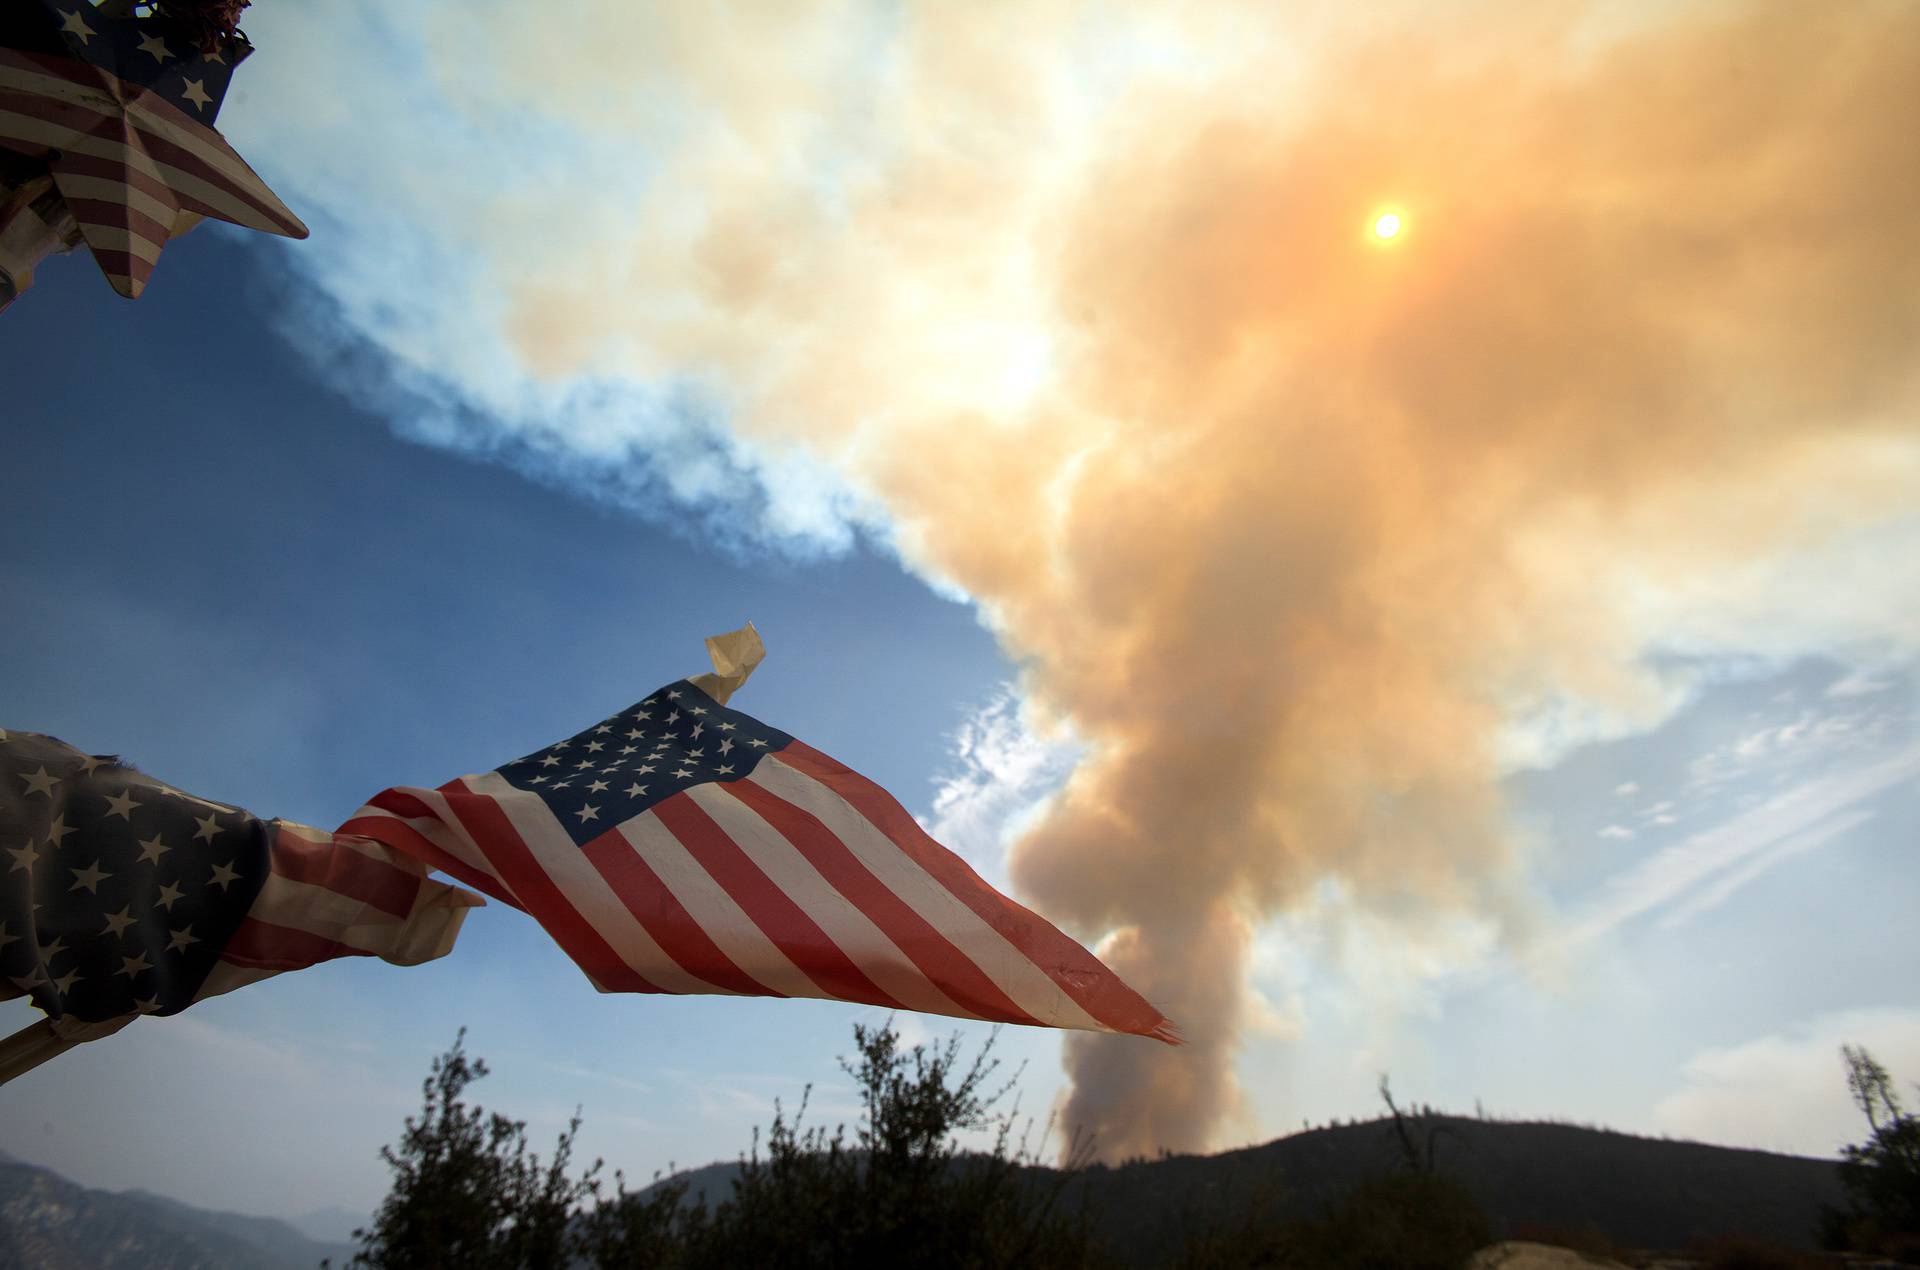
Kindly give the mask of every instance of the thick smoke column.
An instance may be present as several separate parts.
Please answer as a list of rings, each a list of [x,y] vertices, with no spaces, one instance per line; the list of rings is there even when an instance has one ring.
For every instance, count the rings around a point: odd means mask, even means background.
[[[1532,706],[1570,697],[1630,715],[1660,704],[1635,659],[1662,631],[1630,598],[1649,590],[1682,615],[1699,586],[1774,554],[1914,509],[1920,258],[1911,237],[1919,167],[1897,103],[1920,74],[1920,11],[1767,11],[1631,36],[1585,63],[1562,45],[1456,61],[1461,50],[1408,37],[1337,62],[1307,111],[1295,100],[1219,118],[1163,117],[1127,133],[1069,204],[1056,303],[1076,342],[1057,407],[1015,427],[955,422],[894,449],[878,481],[921,554],[986,603],[1042,699],[1066,714],[1094,748],[1051,813],[1017,848],[1015,879],[1046,910],[1113,937],[1104,952],[1190,1031],[1195,1049],[1171,1054],[1094,1037],[1069,1040],[1070,1124],[1095,1130],[1107,1155],[1205,1147],[1236,1104],[1231,1072],[1251,927],[1330,875],[1387,908],[1471,908],[1524,933],[1515,844],[1496,795],[1502,727]],[[1383,196],[1409,209],[1406,239],[1383,249],[1364,233]],[[1029,437],[1070,452],[1022,480]],[[1883,583],[1920,600],[1910,563]]]
[[[1554,719],[1648,721],[1672,703],[1644,660],[1653,649],[1787,652],[1860,641],[1919,646],[1914,492],[1920,489],[1920,179],[1910,103],[1920,76],[1920,6],[1713,5],[1630,24],[1619,8],[1445,7],[1446,21],[1268,31],[1241,5],[1184,7],[1178,25],[1101,6],[725,9],[606,16],[592,50],[523,5],[446,33],[447,81],[616,149],[627,127],[650,172],[645,198],[556,242],[544,206],[517,192],[492,205],[493,259],[514,352],[554,384],[680,370],[725,386],[737,436],[755,453],[808,455],[878,504],[909,563],[975,597],[1042,708],[1068,720],[1089,751],[1052,808],[1015,848],[1014,879],[1039,909],[1087,937],[1189,1034],[1186,1050],[1097,1037],[1069,1040],[1070,1118],[1110,1155],[1208,1146],[1233,1117],[1252,934],[1329,880],[1414,933],[1434,915],[1472,913],[1517,943],[1540,917],[1497,787],[1515,739]],[[1383,204],[1404,209],[1406,230],[1389,246],[1366,231]],[[578,449],[618,454],[622,437],[581,432]]]

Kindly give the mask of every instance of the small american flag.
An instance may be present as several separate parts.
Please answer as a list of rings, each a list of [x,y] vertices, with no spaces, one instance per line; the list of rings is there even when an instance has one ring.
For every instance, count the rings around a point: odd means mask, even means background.
[[[795,738],[723,703],[739,674],[678,681],[578,733],[484,774],[461,777],[434,788],[394,787],[377,795],[340,829],[402,850],[535,917],[601,990],[827,998],[962,1017],[1177,1038],[1167,1019],[1078,943],[986,883],[964,861],[928,836],[900,804],[877,785]]]
[[[241,809],[189,795],[108,757],[88,755],[50,736],[0,731],[0,1000],[26,995],[45,1013],[53,1035],[84,1040],[138,1014],[173,1015],[197,1001],[272,975],[342,956],[374,955],[399,964],[416,964],[447,954],[476,895],[428,877],[424,864],[373,841],[354,840],[283,821],[262,821]]]
[[[212,217],[266,232],[304,239],[308,230],[212,127],[235,64],[251,49],[236,37],[205,53],[187,25],[156,14],[115,16],[81,0],[7,0],[0,21],[0,147],[45,163],[95,259],[115,289],[129,298],[140,295],[168,239],[200,217]]]

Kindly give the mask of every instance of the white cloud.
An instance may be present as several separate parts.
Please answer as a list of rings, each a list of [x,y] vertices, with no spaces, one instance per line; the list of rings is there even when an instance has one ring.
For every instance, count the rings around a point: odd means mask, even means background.
[[[1840,1051],[1841,1044],[1865,1045],[1903,1087],[1920,1077],[1920,1008],[1887,1007],[1827,1013],[1788,1029],[1731,1046],[1703,1050],[1684,1063],[1682,1088],[1659,1101],[1652,1115],[1657,1128],[1667,1133],[1708,1141],[1825,1156],[1865,1136],[1866,1126],[1849,1098]]]
[[[1733,890],[1786,858],[1832,839],[1864,819],[1857,813],[1845,814],[1857,804],[1920,775],[1920,746],[1914,746],[1882,761],[1839,775],[1810,780],[1655,854],[1608,882],[1600,900],[1574,929],[1572,941],[1584,941],[1651,910],[1670,904],[1679,904],[1676,914],[1692,915],[1722,901]]]
[[[1852,757],[1881,752],[1900,742],[1908,727],[1908,715],[1898,702],[1889,699],[1855,700],[1860,694],[1843,693],[1836,697],[1829,691],[1830,705],[1748,728],[1740,735],[1701,754],[1688,763],[1687,793],[1705,798],[1764,777],[1779,785]]]
[[[1639,792],[1641,788],[1640,783],[1633,781],[1628,781],[1617,785],[1613,791],[1616,796],[1623,797],[1631,796]]]
[[[1896,686],[1897,680],[1862,670],[1855,670],[1829,685],[1824,694],[1830,698],[1844,698],[1878,694]]]
[[[1359,1029],[1371,1049],[1387,1053],[1409,1020],[1440,1018],[1447,994],[1471,982],[1491,965],[1507,935],[1493,915],[1497,900],[1481,911],[1415,913],[1331,877],[1314,886],[1310,897],[1281,918],[1267,922],[1254,933],[1249,1007],[1257,1026],[1293,1040],[1308,1031],[1309,1005]]]
[[[482,19],[458,4],[424,3],[401,10],[264,8],[247,19],[258,46],[221,122],[225,132],[315,229],[310,241],[271,245],[305,281],[282,314],[296,343],[333,371],[326,378],[412,440],[504,461],[529,476],[696,533],[706,542],[810,553],[845,549],[856,532],[878,528],[880,515],[835,471],[798,447],[733,433],[726,389],[697,351],[709,314],[689,310],[686,279],[629,279],[621,294],[637,325],[684,332],[686,348],[630,348],[589,356],[563,374],[529,361],[516,335],[515,291],[589,262],[603,279],[638,267],[609,246],[632,228],[641,207],[660,258],[699,268],[689,201],[699,197],[698,181],[665,179],[674,155],[750,167],[757,159],[690,125],[686,113],[647,102],[601,102],[602,118],[619,120],[618,136],[516,99],[514,83],[480,84],[487,58],[463,56],[463,41],[513,45],[515,14]],[[695,22],[658,14],[602,23],[611,42],[656,36],[647,54],[658,62]],[[674,81],[659,64],[621,77],[630,86]],[[551,87],[560,97],[585,92],[586,73]],[[828,79],[843,67],[825,57],[812,70]],[[591,64],[594,51],[575,45],[566,57]],[[739,119],[706,121],[720,135]],[[849,22],[846,43],[857,44],[861,29]],[[527,61],[554,49],[525,49]]]
[[[1775,751],[1792,747],[1807,736],[1816,718],[1810,713],[1804,713],[1791,722],[1760,729],[1734,743],[1733,750],[1740,757],[1750,759]]]
[[[989,877],[1003,881],[1006,845],[1045,805],[1070,772],[1081,747],[1069,739],[1045,738],[1035,730],[1022,702],[1011,686],[1007,687],[966,719],[952,737],[951,754],[956,768],[942,779],[923,824],[931,836],[957,852]]]
[[[1712,882],[1673,906],[1661,920],[1662,928],[1675,927],[1720,905],[1736,891],[1785,860],[1824,845],[1872,820],[1874,814],[1865,810],[1840,815],[1806,832],[1784,839],[1749,856],[1741,863],[1723,872]]]
[[[1598,837],[1613,840],[1622,840],[1631,839],[1636,836],[1634,830],[1617,824],[1609,824],[1598,831]]]
[[[1504,772],[1551,768],[1575,750],[1591,744],[1640,734],[1681,710],[1696,695],[1700,685],[1694,676],[1660,672],[1651,667],[1640,667],[1643,673],[1630,683],[1622,683],[1604,700],[1565,693],[1513,704],[1496,740],[1496,754]]]

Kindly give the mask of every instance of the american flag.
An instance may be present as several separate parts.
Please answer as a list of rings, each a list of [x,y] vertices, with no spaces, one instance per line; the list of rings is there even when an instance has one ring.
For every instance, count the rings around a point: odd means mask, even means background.
[[[0,731],[0,1000],[26,995],[44,1012],[52,1036],[86,1040],[140,1014],[173,1015],[197,1001],[273,975],[342,956],[374,955],[399,964],[415,964],[446,955],[476,895],[429,877],[423,863],[377,844],[282,821],[263,821],[241,809],[186,794],[110,757],[88,755],[48,735]]]
[[[235,64],[250,48],[233,38],[204,53],[187,25],[156,14],[115,16],[81,0],[7,0],[0,22],[0,147],[44,163],[100,268],[117,291],[131,298],[140,295],[168,239],[204,216],[267,232],[304,239],[307,230],[212,126]]]
[[[826,998],[970,1018],[1137,1034],[1176,1041],[1170,1021],[1079,944],[984,881],[960,858],[932,839],[887,791],[812,747],[725,704],[712,675],[667,685],[626,710],[520,759],[433,788],[395,787],[378,794],[340,829],[389,844],[535,917],[601,990]]]

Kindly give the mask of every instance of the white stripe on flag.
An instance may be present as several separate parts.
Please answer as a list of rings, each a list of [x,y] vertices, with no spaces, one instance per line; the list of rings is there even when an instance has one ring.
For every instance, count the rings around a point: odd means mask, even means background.
[[[171,229],[180,210],[162,202],[136,187],[105,178],[68,173],[62,176],[61,191],[69,197],[125,204],[133,211]]]
[[[815,998],[829,995],[790,960],[650,810],[619,825],[619,831],[704,932],[741,971],[768,988],[792,997]]]
[[[84,235],[88,246],[111,251],[123,251],[151,265],[159,259],[163,244],[139,233],[130,232],[118,226],[90,222],[84,228]]]
[[[424,863],[376,842],[344,836],[283,820],[274,823],[281,838],[296,838],[329,851],[360,856],[393,871],[391,899],[397,900],[413,878],[413,899],[406,914],[395,914],[380,906],[319,884],[297,881],[276,870],[271,873],[247,913],[246,918],[304,932],[398,964],[418,964],[450,953],[467,911],[481,902],[479,897],[459,887],[430,878]]]
[[[524,910],[525,905],[509,883],[499,875],[473,842],[454,824],[430,817],[411,818],[368,804],[359,809],[352,819],[375,818],[392,820],[411,828],[475,872],[493,879],[502,891],[516,900]],[[425,801],[424,795],[433,791],[410,789],[409,793]],[[445,809],[444,799],[439,801],[439,808]]]
[[[792,900],[867,977],[907,1009],[975,1018],[941,991],[862,910],[830,884],[801,852],[753,809],[714,785],[696,785],[685,792],[787,897]]]
[[[74,134],[71,129],[51,125],[30,116],[0,110],[0,135],[122,164],[214,210],[221,217],[241,226],[273,233],[283,233],[282,228],[224,190],[196,176],[158,162],[124,142]]]
[[[48,73],[0,65],[0,87],[22,90],[80,106],[108,120],[124,115],[134,128],[183,149],[214,173],[296,225],[298,220],[238,155],[218,139],[210,124],[196,122],[193,128],[184,127],[155,110],[125,105],[99,87],[77,83]],[[257,222],[262,213],[249,210],[249,215]],[[280,232],[280,226],[271,226],[271,232]],[[80,150],[78,146],[69,145],[62,148]]]
[[[314,884],[299,882],[275,873],[270,875],[247,915],[248,919],[296,930],[376,956],[383,954],[406,920],[388,915],[356,898]]]
[[[539,797],[516,788],[495,771],[462,779],[467,788],[491,798],[533,857],[575,912],[594,929],[633,970],[668,992],[737,995],[692,975],[665,953],[596,870]],[[438,791],[413,791],[466,836],[466,831]]]
[[[35,66],[14,64],[0,58],[0,89],[25,92],[81,107],[102,116],[118,114],[124,106],[101,85],[79,82],[47,72]]]
[[[920,866],[836,792],[782,762],[776,753],[758,763],[748,779],[820,820],[891,891],[937,929],[1015,1003],[1039,1022],[1054,1026],[1111,1031],[1082,1008],[1029,957]]]

